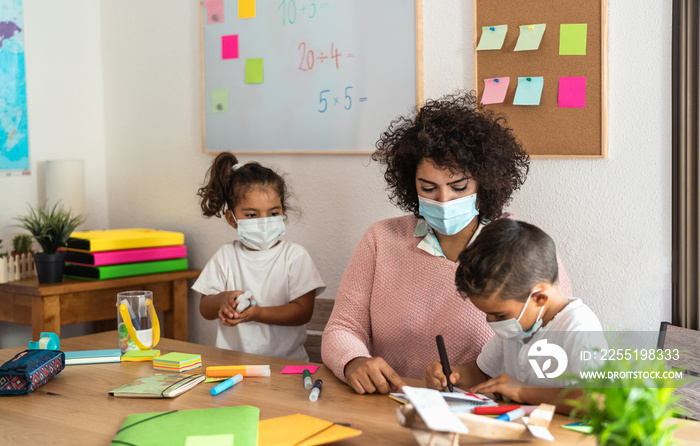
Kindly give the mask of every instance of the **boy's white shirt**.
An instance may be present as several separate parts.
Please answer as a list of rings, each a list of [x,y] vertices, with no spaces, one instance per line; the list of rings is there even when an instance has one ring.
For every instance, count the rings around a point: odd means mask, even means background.
[[[259,305],[263,307],[283,305],[315,289],[316,295],[320,294],[326,287],[311,257],[303,247],[295,243],[284,241],[269,249],[260,251],[247,250],[239,240],[222,246],[207,263],[192,289],[204,295],[211,295],[226,291],[243,290],[251,290],[253,296]],[[277,357],[308,361],[308,356],[304,348],[306,337],[306,326],[283,326],[266,324],[255,322],[245,322],[232,327],[223,325],[217,320],[218,328],[216,346],[220,348]]]
[[[588,361],[581,362],[579,351],[583,350],[592,351],[607,348],[607,343],[602,332],[602,325],[593,311],[579,299],[574,298],[544,326],[537,331],[531,340],[526,343],[521,343],[517,353],[517,360],[506,360],[506,355],[513,351],[514,341],[507,341],[495,335],[485,344],[476,361],[477,365],[482,372],[491,377],[495,377],[503,373],[507,374],[526,384],[543,387],[563,387],[573,384],[573,380],[553,379],[540,379],[531,365],[529,353],[530,347],[538,340],[546,338],[548,343],[553,343],[559,346],[567,353],[568,364],[563,374],[577,373],[588,366],[594,365]]]

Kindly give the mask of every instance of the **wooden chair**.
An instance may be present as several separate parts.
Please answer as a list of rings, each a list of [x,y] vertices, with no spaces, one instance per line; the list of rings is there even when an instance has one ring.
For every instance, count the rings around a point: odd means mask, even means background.
[[[309,356],[310,362],[322,363],[321,354],[321,338],[327,322],[332,311],[334,303],[334,299],[323,299],[317,298],[315,301],[314,312],[311,321],[307,325],[307,339],[305,344],[305,348]]]
[[[684,378],[689,380],[688,384],[676,389],[676,393],[682,397],[680,404],[687,412],[687,418],[695,420],[700,420],[700,331],[680,327],[673,325],[668,322],[662,322],[660,327],[657,348],[662,349],[674,349],[678,348],[680,351],[680,357],[678,361],[670,360],[668,364],[684,371]]]

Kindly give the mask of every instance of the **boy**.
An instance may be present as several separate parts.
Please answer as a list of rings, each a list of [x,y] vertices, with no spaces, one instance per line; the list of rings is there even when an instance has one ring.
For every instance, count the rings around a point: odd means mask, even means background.
[[[474,242],[460,254],[455,280],[458,290],[486,315],[487,322],[496,334],[485,345],[475,361],[454,367],[449,379],[456,386],[478,393],[495,393],[514,401],[526,404],[560,403],[561,388],[576,383],[557,379],[561,374],[576,372],[588,364],[579,362],[579,351],[606,347],[600,322],[592,310],[579,299],[568,299],[559,287],[557,259],[554,242],[545,232],[530,224],[509,219],[501,219],[486,225]],[[447,382],[439,361],[434,361],[426,369],[426,383],[428,387],[444,390]],[[568,408],[558,407],[560,411],[568,412]],[[576,397],[570,394],[566,398]]]

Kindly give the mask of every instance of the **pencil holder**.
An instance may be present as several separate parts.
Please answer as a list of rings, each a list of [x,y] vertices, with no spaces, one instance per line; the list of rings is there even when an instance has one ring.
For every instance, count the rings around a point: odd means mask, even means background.
[[[119,339],[119,345],[123,353],[129,350],[149,350],[156,346],[160,338],[160,327],[156,312],[153,303],[153,296],[151,291],[129,291],[117,293],[117,315]]]

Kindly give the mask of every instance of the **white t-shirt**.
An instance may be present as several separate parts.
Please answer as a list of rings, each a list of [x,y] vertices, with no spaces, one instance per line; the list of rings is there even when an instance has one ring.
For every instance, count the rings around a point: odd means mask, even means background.
[[[582,359],[581,351],[591,351],[608,348],[599,320],[593,311],[579,299],[569,299],[569,303],[544,326],[539,329],[527,342],[505,340],[495,335],[485,344],[476,361],[478,367],[485,374],[494,378],[503,372],[528,385],[543,387],[563,387],[572,385],[577,381],[563,378],[560,374],[575,374],[593,365],[588,359]],[[561,352],[545,344],[554,344],[562,349],[566,354],[567,367],[562,372],[558,368],[560,361],[554,355],[545,353]],[[547,373],[556,375],[557,371],[561,372],[558,377],[549,378]],[[544,377],[539,377],[535,367],[539,367],[539,372]],[[537,366],[532,365],[532,361],[537,362]],[[539,341],[539,345],[533,345]],[[548,359],[552,360],[547,364]]]
[[[311,291],[316,291],[316,295],[320,294],[326,287],[311,257],[303,247],[294,243],[283,241],[270,249],[258,251],[247,250],[239,240],[222,246],[209,261],[192,287],[196,291],[204,295],[211,295],[226,291],[251,290],[253,297],[261,307],[281,306]],[[216,343],[216,347],[250,353],[308,361],[308,356],[304,348],[306,337],[305,325],[297,326],[283,326],[266,324],[255,322],[247,322],[231,327],[219,324]]]

